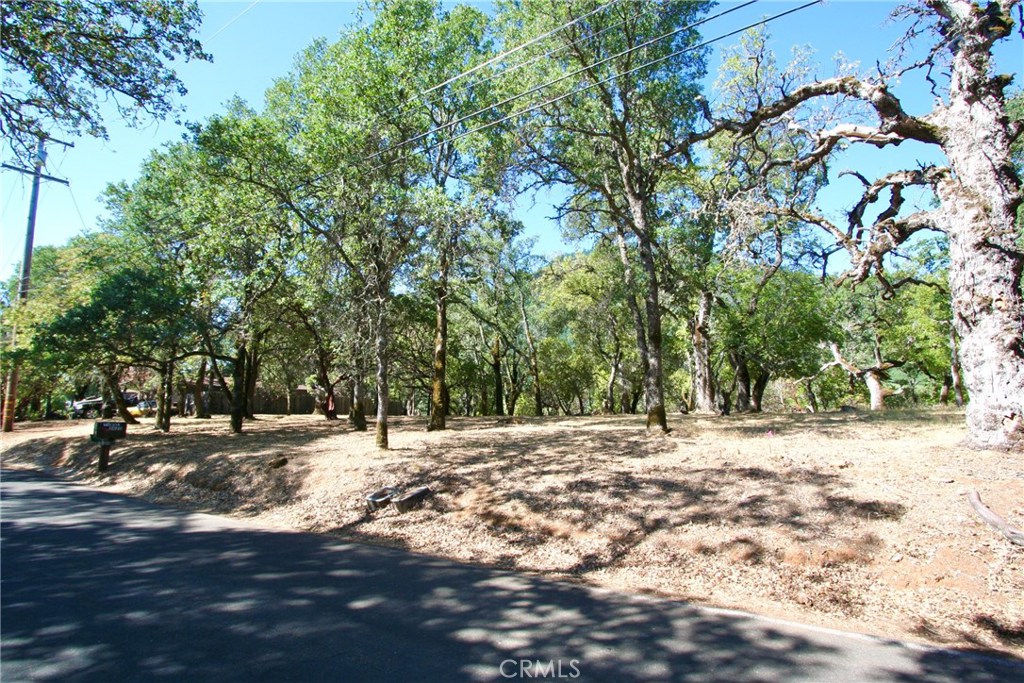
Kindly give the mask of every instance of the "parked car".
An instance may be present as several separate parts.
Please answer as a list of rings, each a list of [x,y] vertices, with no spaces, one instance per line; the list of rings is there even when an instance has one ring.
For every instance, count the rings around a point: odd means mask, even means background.
[[[157,405],[155,400],[140,400],[133,406],[128,407],[128,413],[136,417],[149,417],[155,414]]]
[[[94,396],[71,402],[72,417],[76,419],[83,418],[87,419],[101,416],[104,403],[103,397]]]

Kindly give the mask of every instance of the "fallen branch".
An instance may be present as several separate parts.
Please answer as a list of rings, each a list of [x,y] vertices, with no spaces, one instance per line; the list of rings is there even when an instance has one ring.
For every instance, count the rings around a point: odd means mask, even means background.
[[[971,505],[974,509],[988,525],[996,529],[1012,543],[1019,545],[1024,546],[1024,531],[1021,530],[1009,524],[1001,517],[995,513],[983,504],[977,491],[973,491],[968,494],[968,499]]]

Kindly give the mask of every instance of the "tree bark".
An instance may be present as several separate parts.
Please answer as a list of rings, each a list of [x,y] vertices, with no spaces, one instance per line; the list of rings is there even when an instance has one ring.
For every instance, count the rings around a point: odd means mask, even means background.
[[[757,413],[762,412],[763,406],[763,399],[764,393],[770,381],[771,374],[763,368],[754,383],[751,395],[750,410]]]
[[[162,363],[159,371],[160,377],[160,386],[158,394],[156,421],[156,427],[163,432],[169,432],[171,425],[171,416],[173,405],[173,385],[174,361],[167,361]]]
[[[188,404],[188,397],[190,396],[188,390],[187,381],[183,373],[178,370],[178,389],[177,394],[179,398],[178,414],[181,418],[187,416],[187,412],[186,408]]]
[[[610,414],[615,413],[615,387],[618,382],[619,368],[621,361],[621,350],[617,343],[612,358],[610,366],[610,374],[606,389],[606,396],[604,402],[604,411]]]
[[[880,372],[875,370],[868,370],[863,373],[864,380],[869,392],[870,402],[870,409],[873,411],[883,411],[885,407],[884,403],[885,391],[883,382],[883,378]]]
[[[638,207],[634,209],[634,219],[638,224],[639,252],[647,279],[645,302],[649,356],[648,368],[644,378],[645,402],[647,413],[647,428],[656,425],[664,432],[668,432],[667,417],[664,401],[664,392],[662,362],[662,333],[661,310],[659,296],[659,281],[652,240],[645,222],[642,208]]]
[[[230,417],[232,433],[242,433],[243,427],[243,422],[246,412],[246,392],[245,388],[246,366],[248,355],[245,342],[240,342],[236,348],[236,356],[233,369],[233,385]]]
[[[442,250],[438,284],[436,290],[436,323],[434,352],[432,370],[432,383],[430,417],[427,427],[428,431],[442,430],[446,428],[447,407],[446,402],[447,387],[446,378],[448,334],[447,304],[448,300],[448,255],[446,250]]]
[[[506,372],[506,394],[504,407],[509,416],[515,415],[516,408],[521,392],[521,384],[519,370],[518,358],[513,354],[511,359],[504,364]]]
[[[633,322],[638,354],[640,361],[640,367],[643,379],[643,394],[646,399],[647,387],[647,379],[651,373],[651,353],[648,341],[648,327],[644,319],[644,315],[636,298],[635,292],[637,287],[636,279],[629,256],[623,227],[619,226],[617,232],[620,260],[623,266],[623,274],[626,287],[626,298]],[[634,399],[631,403],[631,413],[635,414],[637,410],[638,400]]]
[[[260,332],[252,336],[254,337],[248,347],[248,356],[246,364],[245,389],[246,394],[245,417],[249,419],[255,419],[254,413],[256,392],[260,367],[262,363],[262,343],[265,332]]]
[[[735,412],[746,412],[751,410],[751,380],[747,360],[739,351],[734,349],[729,351],[729,359],[734,371],[737,394],[736,398],[735,407]]]
[[[808,400],[809,406],[808,406],[811,413],[817,413],[819,409],[817,398],[813,388],[811,379],[804,382],[805,392]]]
[[[1004,91],[1011,79],[991,74],[991,43],[1012,17],[993,17],[965,0],[934,1],[930,5],[950,20],[956,33],[947,106],[938,108],[932,118],[941,128],[942,146],[953,172],[936,186],[941,208],[940,215],[950,242],[950,282],[955,328],[961,340],[960,357],[970,397],[966,412],[970,441],[980,447],[1012,447],[1024,444],[1024,301],[1020,290],[1024,256],[1017,244],[1016,212],[1022,200],[1020,183],[1009,152],[1014,137],[1006,115]],[[999,5],[992,2],[989,7],[1001,12]]]
[[[711,292],[703,291],[698,298],[698,310],[692,326],[693,358],[693,377],[694,399],[693,412],[704,414],[712,414],[717,412],[715,397],[715,385],[711,361],[711,348],[709,336],[710,320],[713,298]]]
[[[349,416],[349,422],[356,431],[367,431],[367,423],[364,402],[365,404],[365,385],[362,373],[357,373],[352,382],[350,396],[351,394],[351,404]]]
[[[534,408],[535,414],[539,416],[543,414],[543,403],[538,355],[535,343],[526,310],[524,296],[519,291],[519,304],[529,355],[530,370],[533,381],[533,390],[535,406]]]
[[[120,389],[120,382],[116,372],[104,370],[103,376],[115,405],[118,416],[128,424],[138,424],[138,421],[128,411],[128,407],[125,402],[123,394]]]
[[[389,329],[387,317],[387,302],[388,288],[382,283],[378,283],[375,328],[376,383],[377,401],[376,427],[375,442],[378,448],[385,450],[389,449],[388,428],[388,412],[390,395],[389,388],[388,356],[389,348]]]
[[[504,393],[501,357],[501,338],[496,333],[490,350],[490,363],[493,374],[494,415],[505,416],[504,403]]]
[[[207,359],[203,358],[200,363],[195,385],[193,391],[193,399],[195,407],[195,417],[198,419],[211,419],[211,416],[208,403],[205,399],[204,393],[206,392]]]
[[[331,379],[330,374],[331,368],[328,359],[325,354],[318,352],[316,369],[317,381],[324,393],[321,404],[319,407],[326,420],[335,420],[338,418],[337,413],[337,405],[335,389],[335,384]]]

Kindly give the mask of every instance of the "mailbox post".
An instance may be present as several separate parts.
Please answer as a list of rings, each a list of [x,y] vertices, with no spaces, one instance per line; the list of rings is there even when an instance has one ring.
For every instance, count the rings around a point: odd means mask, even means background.
[[[94,423],[94,429],[91,439],[91,441],[100,443],[99,471],[103,472],[109,467],[109,461],[110,449],[115,440],[121,439],[125,437],[127,432],[127,423],[118,421],[99,420]]]

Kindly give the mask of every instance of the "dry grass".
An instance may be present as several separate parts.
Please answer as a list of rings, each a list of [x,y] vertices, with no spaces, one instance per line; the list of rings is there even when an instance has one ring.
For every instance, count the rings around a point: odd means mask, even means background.
[[[246,425],[246,434],[230,436],[225,420],[179,420],[168,436],[146,424],[131,428],[128,440],[114,449],[111,470],[95,474],[95,446],[87,442],[88,424],[60,423],[26,425],[4,439],[4,466],[52,466],[69,478],[185,508],[252,517],[268,525],[306,529],[473,562],[540,573],[614,588],[654,593],[890,637],[913,638],[946,645],[1024,653],[1024,554],[982,524],[965,501],[966,491],[978,490],[987,504],[1018,525],[1024,524],[1024,477],[1020,453],[965,450],[962,416],[951,412],[921,413],[732,416],[724,418],[674,417],[669,436],[644,431],[642,418],[620,416],[540,419],[455,418],[448,432],[426,432],[423,419],[399,417],[390,428],[392,451],[376,451],[372,435],[308,416],[265,417]],[[435,492],[422,509],[400,516],[390,507],[369,516],[361,498],[384,485],[428,486]],[[283,455],[289,464],[273,469],[269,462]]]

